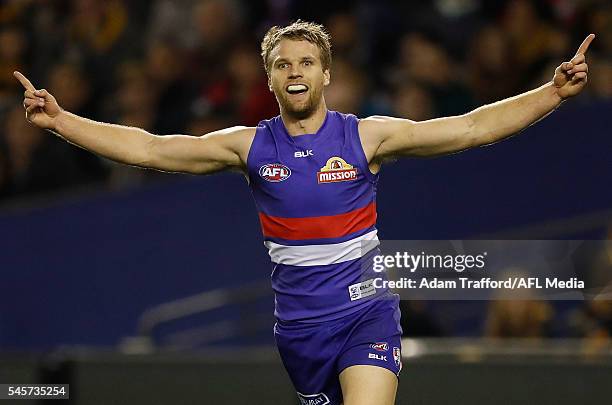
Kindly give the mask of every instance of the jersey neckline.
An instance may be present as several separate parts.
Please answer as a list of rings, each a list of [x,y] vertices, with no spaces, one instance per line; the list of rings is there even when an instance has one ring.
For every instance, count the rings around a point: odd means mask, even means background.
[[[321,126],[316,133],[311,133],[298,135],[294,136],[290,135],[280,115],[278,117],[280,126],[286,138],[288,138],[289,142],[297,146],[303,145],[305,143],[311,143],[320,139],[324,137],[325,132],[323,131],[328,127],[331,120],[331,116],[333,112],[331,110],[327,110],[325,118]]]

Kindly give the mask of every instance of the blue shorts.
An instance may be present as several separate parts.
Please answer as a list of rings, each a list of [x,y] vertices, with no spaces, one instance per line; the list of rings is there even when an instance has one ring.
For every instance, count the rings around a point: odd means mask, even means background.
[[[372,365],[386,368],[398,376],[401,369],[401,334],[399,300],[395,294],[374,300],[362,309],[345,317],[336,320],[319,323],[285,322],[279,320],[274,327],[274,333],[279,352],[285,367],[297,391],[301,404],[341,404],[343,399],[338,375],[346,368],[355,365]]]

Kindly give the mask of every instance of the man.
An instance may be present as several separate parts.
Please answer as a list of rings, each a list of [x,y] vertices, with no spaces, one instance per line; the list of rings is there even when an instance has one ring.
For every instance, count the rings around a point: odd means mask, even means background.
[[[387,291],[374,288],[368,276],[372,266],[367,266],[373,250],[362,249],[362,242],[377,242],[375,199],[378,172],[383,161],[400,156],[430,156],[451,153],[496,142],[519,131],[547,115],[566,99],[579,93],[586,85],[588,69],[584,55],[595,35],[586,38],[573,58],[556,69],[552,81],[532,91],[475,110],[465,115],[417,122],[406,119],[376,116],[363,119],[327,110],[322,90],[330,83],[331,56],[329,38],[321,25],[298,21],[286,27],[270,29],[262,41],[262,55],[270,90],[274,92],[280,107],[280,116],[260,123],[256,128],[234,127],[201,136],[155,136],[140,129],[95,122],[64,111],[46,90],[37,90],[20,72],[14,74],[24,87],[26,118],[36,126],[52,131],[68,141],[98,154],[122,163],[165,171],[208,174],[224,170],[242,170],[249,181],[258,210],[266,245],[274,265],[272,283],[276,297],[276,314],[275,336],[283,362],[303,404],[390,404],[394,403],[401,362],[398,298]]]

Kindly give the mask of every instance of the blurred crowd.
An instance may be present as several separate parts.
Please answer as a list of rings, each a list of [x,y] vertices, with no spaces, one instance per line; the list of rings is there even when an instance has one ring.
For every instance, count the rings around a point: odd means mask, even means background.
[[[26,123],[22,103],[23,90],[11,73],[19,69],[39,88],[48,88],[64,109],[95,120],[140,127],[156,134],[184,133],[196,136],[228,126],[251,125],[278,114],[278,106],[268,87],[259,52],[261,38],[270,26],[286,24],[298,18],[323,23],[332,35],[332,82],[324,94],[329,108],[362,116],[377,114],[397,116],[418,120],[465,113],[476,107],[531,89],[551,79],[556,66],[569,59],[589,32],[598,35],[589,51],[589,86],[576,102],[591,103],[612,99],[612,3],[608,0],[553,0],[531,1],[439,0],[431,1],[357,0],[342,6],[340,2],[283,0],[0,0],[0,202],[82,187],[117,188],[158,179],[164,174],[118,165],[69,144]],[[498,301],[489,302],[484,334],[491,337],[551,337],[556,307],[544,301]],[[610,341],[612,334],[612,301],[593,301],[567,312],[568,334]],[[402,302],[404,328],[408,336],[443,336],[449,334],[429,316],[426,302]],[[611,267],[611,252],[605,264]]]
[[[582,40],[590,31],[598,34],[589,52],[590,82],[581,102],[591,102],[612,97],[612,4],[608,1],[587,0],[503,1],[466,0],[406,1],[354,1],[342,6],[339,2],[282,0],[252,1],[238,0],[2,0],[0,4],[0,200],[86,185],[119,187],[162,176],[151,172],[120,166],[79,149],[27,124],[21,104],[23,90],[12,74],[13,69],[24,72],[38,88],[48,88],[66,110],[97,120],[141,127],[155,134],[181,133],[198,135],[231,125],[256,125],[258,121],[278,114],[277,102],[268,90],[259,52],[260,39],[271,25],[287,23],[298,18],[324,23],[331,34],[333,46],[332,83],[325,92],[329,108],[360,115],[385,114],[420,120],[466,112],[475,107],[522,92],[550,80],[557,64],[571,57]]]
[[[551,290],[533,288],[518,290],[499,289],[492,293],[490,299],[481,301],[416,301],[402,300],[400,306],[402,313],[401,323],[405,335],[411,337],[441,337],[461,335],[476,335],[494,339],[501,338],[527,338],[535,341],[547,338],[584,338],[585,350],[591,353],[612,349],[612,223],[606,229],[605,239],[580,243],[569,249],[562,247],[571,245],[568,241],[559,241],[555,244],[540,241],[539,255],[547,249],[548,262],[544,261],[538,266],[516,267],[515,258],[511,259],[508,266],[498,274],[493,271],[497,279],[540,277],[545,274],[553,274],[561,279],[575,278],[584,282],[584,288],[580,289],[581,295],[574,295],[572,300],[567,294],[562,298],[557,294],[551,294]],[[452,325],[454,320],[473,318],[467,325]],[[504,252],[512,248],[508,241],[503,241]],[[530,241],[529,247],[539,246],[537,241]],[[527,251],[520,251],[523,256]],[[503,263],[503,258],[497,264]],[[555,250],[550,250],[553,245]]]

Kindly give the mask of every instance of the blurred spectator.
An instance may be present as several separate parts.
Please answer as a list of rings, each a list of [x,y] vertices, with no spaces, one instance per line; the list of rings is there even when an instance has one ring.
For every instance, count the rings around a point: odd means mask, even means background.
[[[149,85],[150,81],[144,66],[140,63],[135,61],[122,63],[115,72],[117,85],[116,90],[112,98],[113,103],[107,107],[111,110],[109,120],[123,125],[134,126],[150,131],[154,130],[155,108],[158,102],[158,89],[154,86]]]
[[[232,79],[229,67],[231,52],[237,45],[255,47],[254,52],[257,52],[257,42],[251,43],[248,35],[240,30],[243,17],[238,3],[232,1],[210,0],[203,0],[195,5],[192,17],[197,31],[197,46],[191,54],[190,73],[193,78],[191,87],[195,81],[197,93],[194,106],[196,115],[201,117],[214,111],[227,116],[232,114],[234,94],[231,93]],[[265,77],[259,61],[256,65],[260,70],[261,74]]]
[[[192,55],[192,67],[194,75],[206,84],[214,83],[218,79],[226,77],[225,73],[228,56],[228,50],[232,49],[238,39],[244,40],[244,34],[241,30],[242,16],[240,12],[240,8],[236,2],[223,0],[203,0],[195,4],[191,17],[196,30],[196,43]]]
[[[421,34],[415,33],[409,33],[402,38],[400,50],[400,57],[395,80],[395,85],[404,84],[408,81],[413,81],[427,88],[432,95],[436,116],[445,116],[462,114],[468,111],[473,105],[471,94],[465,85],[461,82],[463,70],[459,63],[451,60],[449,55],[444,48],[432,40]]]
[[[333,40],[333,49],[334,65],[336,60],[342,58],[355,65],[365,62],[365,48],[360,40],[359,22],[355,14],[345,12],[333,14],[327,20],[326,26]]]
[[[237,46],[231,51],[228,62],[228,69],[230,86],[228,97],[229,100],[233,100],[233,109],[236,113],[237,117],[237,123],[242,125],[255,126],[260,121],[279,114],[278,106],[275,99],[268,86],[267,78],[261,67],[261,59],[256,47],[244,43]]]
[[[14,102],[14,95],[22,92],[20,84],[13,79],[12,72],[15,70],[23,70],[25,67],[24,55],[26,50],[27,42],[24,31],[17,27],[11,26],[4,26],[0,31],[0,111],[9,107],[9,103]]]
[[[4,126],[0,151],[0,189],[28,192],[105,179],[107,163],[73,146],[65,145],[66,169],[78,171],[48,184],[32,180],[37,169],[31,165],[32,154],[43,160],[33,166],[50,164],[56,157],[41,152],[56,140],[8,122],[23,91],[10,72],[22,68],[37,86],[50,88],[65,109],[96,119],[141,127],[158,134],[187,133],[198,135],[235,124],[253,125],[278,113],[277,105],[267,86],[266,77],[258,56],[259,40],[271,23],[284,24],[297,17],[323,22],[331,33],[334,56],[331,84],[325,91],[328,107],[363,116],[375,114],[395,115],[417,120],[464,113],[476,106],[508,97],[549,80],[559,63],[572,55],[575,47],[588,31],[598,34],[589,56],[590,82],[583,103],[612,99],[612,6],[604,0],[586,2],[509,0],[502,2],[484,2],[476,0],[442,0],[431,3],[362,1],[345,8],[329,2],[270,1],[249,3],[238,0],[108,0],[6,0],[0,3],[0,121]],[[133,184],[154,175],[146,171],[122,172],[113,167],[111,181],[116,185]],[[15,141],[15,133],[24,133],[24,139]]]
[[[85,68],[87,72],[92,72],[88,79],[91,83],[94,94],[103,97],[112,86],[112,75],[107,72],[113,72],[115,66],[126,58],[142,52],[143,43],[138,40],[140,34],[136,26],[130,18],[126,4],[120,0],[97,1],[93,0],[71,0],[69,19],[66,25],[67,34],[65,39],[68,45],[65,53],[73,60],[78,60]]]
[[[10,24],[18,22],[22,17],[25,13],[29,6],[37,0],[4,0],[0,5],[0,26],[5,26],[6,24]]]
[[[148,48],[145,61],[145,68],[150,82],[146,93],[140,96],[156,98],[156,103],[154,109],[155,113],[153,129],[156,134],[170,134],[183,132],[186,123],[190,116],[190,107],[196,91],[193,84],[186,75],[185,59],[181,50],[170,42],[159,42],[153,44]]]
[[[186,133],[196,136],[200,136],[205,134],[211,132],[226,128],[234,123],[231,118],[221,113],[217,113],[212,111],[201,115],[197,116],[192,119],[188,125]]]
[[[83,151],[77,149],[49,133],[44,132],[29,124],[24,118],[24,111],[20,104],[11,109],[5,118],[2,129],[2,142],[6,147],[8,163],[8,180],[5,192],[12,196],[38,193],[91,182],[92,178],[79,162],[78,154]]]
[[[393,105],[393,112],[396,116],[410,119],[416,121],[422,121],[434,118],[435,114],[433,107],[433,102],[430,94],[424,87],[417,84],[406,83],[399,86],[394,92]]]
[[[612,56],[612,5],[609,1],[595,0],[596,1],[582,2],[578,3],[580,20],[578,26],[581,31],[578,33],[582,36],[583,32],[589,32],[596,33],[597,37],[597,41],[594,45],[593,50],[596,54],[609,58]]]
[[[542,18],[543,8],[534,3],[527,0],[513,0],[508,2],[503,14],[501,27],[510,40],[514,57],[513,71],[516,77],[522,78],[522,83],[518,83],[522,91],[529,85],[551,58],[566,57],[567,53],[572,51],[569,46],[569,39],[566,33],[552,26]]]
[[[605,57],[601,57],[595,56],[591,57],[591,64],[589,81],[590,88],[588,92],[598,99],[612,99],[612,53]]]
[[[582,306],[570,314],[568,322],[574,336],[588,338],[608,343],[612,340],[612,224],[608,224],[606,239],[598,242],[593,241],[584,245],[574,254],[576,266],[579,270],[586,269],[578,272],[580,278],[585,280],[587,300]]]
[[[493,338],[542,338],[551,336],[554,309],[548,301],[541,300],[535,289],[524,290],[498,289],[493,298],[488,304],[487,316],[485,328],[485,336]],[[504,280],[512,278],[526,278],[530,276],[525,270],[512,268],[500,274],[499,279]]]
[[[115,47],[121,43],[122,36],[126,30],[128,22],[128,12],[123,2],[116,0],[110,0],[102,2],[91,0],[73,0],[72,5],[73,6],[68,27],[68,31],[71,39],[80,44],[88,51],[90,51],[97,55],[104,55],[109,56]]]
[[[360,70],[358,70],[352,62],[342,57],[336,57],[333,62],[331,73],[331,80],[329,85],[325,90],[325,97],[328,108],[336,110],[345,113],[350,113],[359,115],[364,108],[367,86],[366,79]]]
[[[67,110],[86,117],[90,117],[94,116],[94,107],[92,104],[92,96],[90,83],[80,66],[72,63],[64,62],[58,62],[50,71],[49,76],[46,82],[51,93],[62,103],[61,106]],[[78,177],[84,181],[88,179],[92,181],[102,181],[107,175],[100,158],[95,155],[78,148],[71,148],[70,154],[74,159],[79,171]]]
[[[46,81],[50,92],[62,103],[62,107],[70,111],[80,115],[91,116],[93,113],[90,108],[91,88],[88,78],[84,76],[82,68],[75,64],[68,62],[58,62],[50,70],[49,75]]]
[[[107,121],[114,122],[123,125],[138,127],[153,132],[155,120],[155,108],[158,102],[157,89],[149,85],[149,80],[143,65],[138,62],[125,62],[118,67],[115,74],[117,85],[114,95],[108,100],[113,102],[106,106]],[[120,188],[141,183],[147,176],[153,176],[152,172],[106,160],[105,162],[111,170],[109,180],[111,188]]]
[[[513,95],[516,84],[516,75],[513,69],[514,65],[513,58],[508,39],[502,31],[493,26],[487,26],[478,33],[471,44],[469,52],[469,82],[478,104],[494,102]]]
[[[171,41],[186,50],[196,48],[198,41],[198,37],[196,21],[192,17],[196,5],[202,2],[199,0],[183,0],[179,2],[175,0],[155,0],[151,6],[151,15],[149,21],[148,43],[153,43]]]
[[[598,299],[587,302],[582,308],[572,313],[569,320],[569,324],[575,337],[579,337],[591,339],[595,342],[608,343],[612,337],[612,301],[609,296],[607,299]]]
[[[487,337],[500,338],[540,338],[549,336],[549,328],[553,313],[553,309],[547,301],[521,300],[497,300],[490,302],[489,307],[485,334]]]

